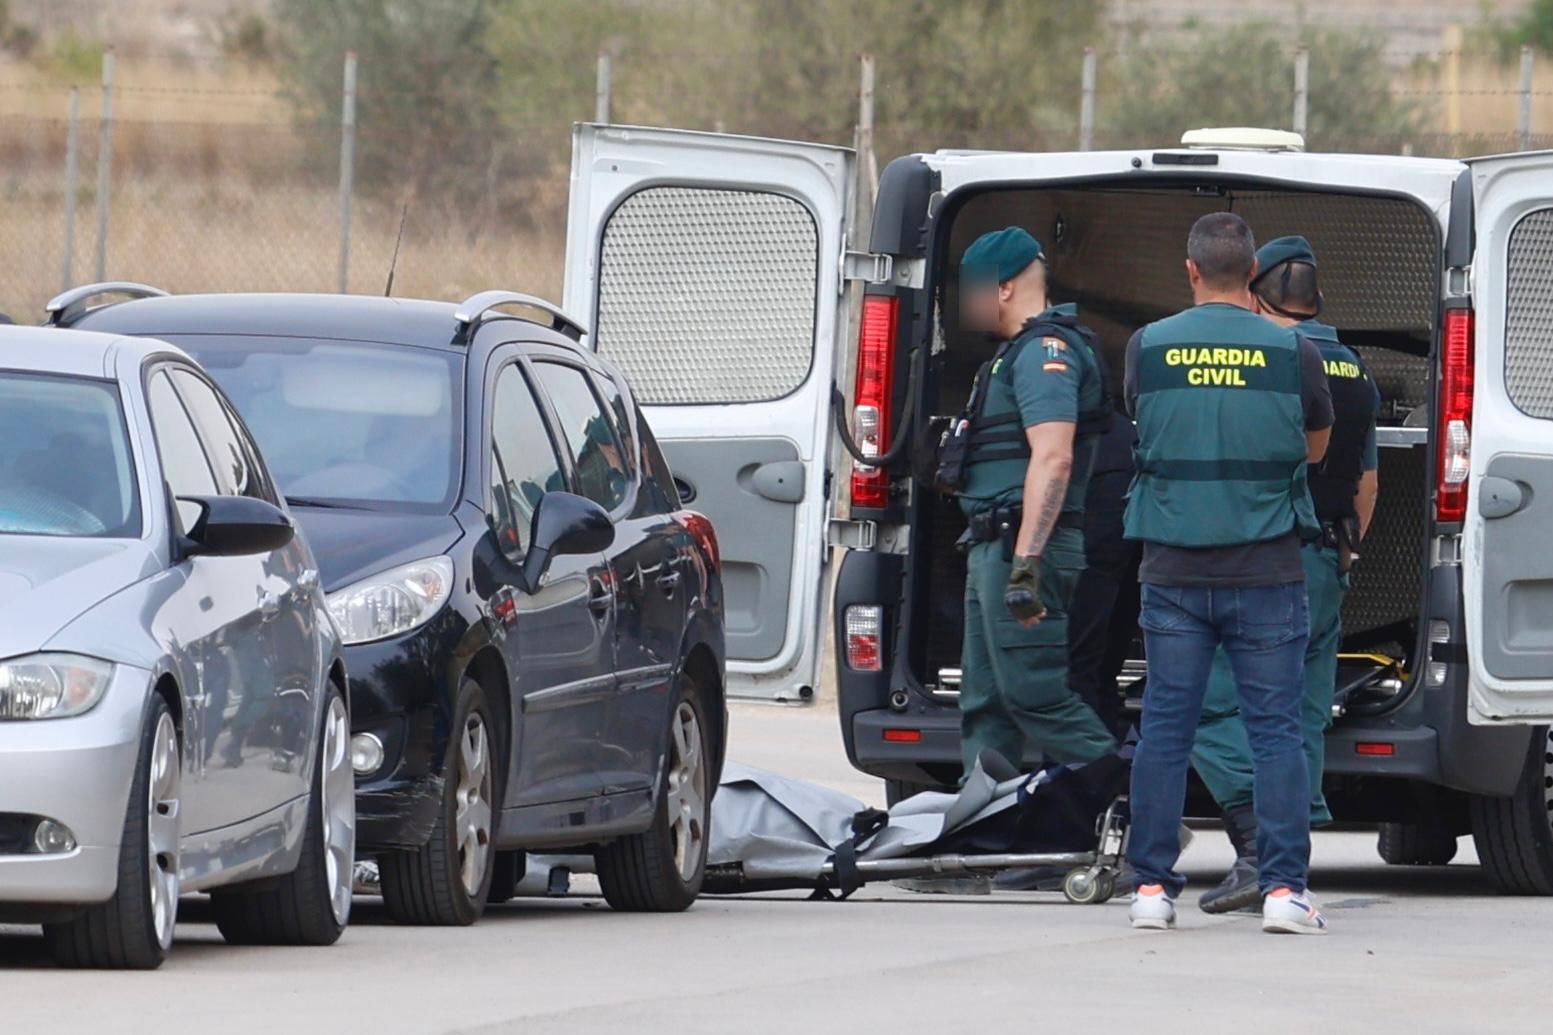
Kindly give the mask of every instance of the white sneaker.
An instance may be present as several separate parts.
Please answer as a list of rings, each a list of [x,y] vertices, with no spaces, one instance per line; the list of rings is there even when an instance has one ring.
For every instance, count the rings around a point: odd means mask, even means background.
[[[1327,923],[1308,893],[1297,894],[1286,888],[1277,888],[1267,895],[1263,904],[1263,931],[1269,933],[1323,935],[1327,933]]]
[[[1173,898],[1169,896],[1161,885],[1145,885],[1133,893],[1130,909],[1131,926],[1135,929],[1168,930],[1175,926],[1176,918]]]

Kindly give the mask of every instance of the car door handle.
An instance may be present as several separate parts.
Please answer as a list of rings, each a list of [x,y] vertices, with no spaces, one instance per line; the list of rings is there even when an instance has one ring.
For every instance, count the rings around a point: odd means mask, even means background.
[[[258,604],[260,613],[264,621],[270,621],[279,615],[281,608],[281,599],[279,595],[267,592],[260,593]]]

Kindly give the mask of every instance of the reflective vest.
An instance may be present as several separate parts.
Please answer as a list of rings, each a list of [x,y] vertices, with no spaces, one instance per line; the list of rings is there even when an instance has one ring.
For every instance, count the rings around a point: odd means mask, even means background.
[[[1328,448],[1322,462],[1309,466],[1308,481],[1316,515],[1323,523],[1335,523],[1356,516],[1355,497],[1363,469],[1364,444],[1375,415],[1379,398],[1378,391],[1357,355],[1339,341],[1334,328],[1310,319],[1293,328],[1317,345],[1321,350],[1331,392],[1335,419]]]
[[[1296,334],[1238,306],[1211,302],[1149,325],[1142,332],[1136,359],[1137,470],[1126,513],[1127,538],[1187,548],[1223,547],[1275,540],[1297,530],[1306,539],[1319,533],[1307,486],[1307,447],[1299,352]]]

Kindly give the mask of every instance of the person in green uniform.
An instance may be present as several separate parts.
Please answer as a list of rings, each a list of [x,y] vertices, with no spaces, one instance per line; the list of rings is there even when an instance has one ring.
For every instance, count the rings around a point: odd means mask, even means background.
[[[1342,637],[1341,608],[1348,585],[1348,568],[1373,515],[1378,492],[1375,416],[1380,396],[1357,355],[1341,343],[1334,328],[1318,321],[1322,307],[1315,255],[1305,237],[1293,236],[1271,240],[1257,252],[1259,276],[1251,283],[1256,310],[1279,326],[1290,328],[1319,347],[1331,391],[1335,419],[1326,455],[1319,464],[1309,465],[1307,478],[1322,535],[1303,544],[1302,557],[1310,609],[1311,637],[1306,651],[1300,721],[1310,779],[1311,824],[1319,827],[1333,820],[1322,791],[1326,731],[1331,726],[1338,653]],[[1252,906],[1258,901],[1256,839],[1251,752],[1227,655],[1220,650],[1213,667],[1191,761],[1222,811],[1226,828],[1238,857],[1221,885],[1199,898],[1200,909],[1214,914]]]
[[[972,415],[960,503],[969,523],[960,709],[963,758],[967,772],[988,749],[1018,767],[1029,744],[1053,762],[1091,762],[1115,750],[1113,737],[1097,714],[1070,689],[1068,679],[1068,609],[1084,563],[1082,517],[1095,448],[1109,412],[1100,364],[1072,306],[1050,307],[1041,244],[1023,228],[1009,227],[979,237],[962,255],[962,305],[971,322],[1003,341],[993,362],[983,369],[972,395],[982,400]]]
[[[1311,629],[1300,542],[1320,533],[1307,485],[1307,465],[1323,460],[1333,421],[1331,393],[1319,350],[1308,340],[1256,314],[1250,286],[1258,274],[1253,234],[1240,215],[1216,211],[1200,218],[1188,234],[1186,268],[1195,305],[1140,329],[1127,344],[1125,392],[1137,422],[1136,473],[1125,516],[1125,535],[1143,543],[1141,617],[1148,667],[1140,735],[1132,764],[1128,858],[1135,872],[1130,920],[1135,929],[1170,929],[1185,878],[1177,869],[1187,773],[1214,657],[1221,646],[1227,650],[1254,760],[1254,790],[1264,930],[1271,933],[1324,933],[1327,923],[1306,893],[1310,846],[1309,781],[1299,722],[1304,657]]]

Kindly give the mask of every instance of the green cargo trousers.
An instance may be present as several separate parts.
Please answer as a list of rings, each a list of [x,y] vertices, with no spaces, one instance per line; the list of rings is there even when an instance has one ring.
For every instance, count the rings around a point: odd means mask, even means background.
[[[1310,608],[1311,634],[1306,654],[1300,720],[1311,783],[1311,817],[1313,826],[1333,821],[1322,790],[1326,732],[1332,724],[1332,707],[1341,637],[1341,610],[1348,579],[1339,574],[1337,551],[1314,543],[1301,550]],[[1237,693],[1227,656],[1222,649],[1215,657],[1192,755],[1193,766],[1221,809],[1252,805],[1253,767],[1248,737],[1238,709]]]
[[[1050,761],[1072,763],[1093,761],[1114,750],[1115,742],[1098,715],[1071,690],[1068,683],[1068,609],[1084,565],[1083,536],[1079,529],[1055,529],[1041,558],[1040,593],[1048,614],[1035,627],[1024,628],[1009,614],[1003,600],[1011,568],[1000,543],[976,543],[969,550],[960,699],[962,755],[968,773],[983,750],[992,748],[1016,766],[1021,766],[1027,744],[1035,747]]]

